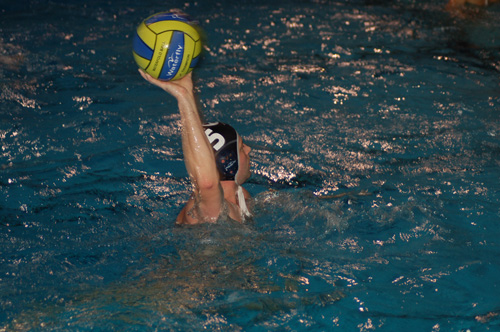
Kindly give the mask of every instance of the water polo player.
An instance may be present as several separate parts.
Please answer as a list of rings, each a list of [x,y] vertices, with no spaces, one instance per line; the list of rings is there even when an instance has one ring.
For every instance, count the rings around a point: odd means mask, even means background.
[[[215,123],[203,125],[199,112],[193,90],[192,74],[188,74],[180,80],[172,81],[159,81],[140,69],[141,76],[149,82],[161,88],[176,98],[181,116],[183,150],[186,167],[194,187],[194,192],[177,218],[176,222],[182,224],[195,224],[205,222],[214,222],[223,217],[227,216],[234,220],[241,221],[250,216],[246,203],[246,199],[250,198],[249,193],[240,186],[250,177],[250,163],[249,159],[250,147],[244,144],[241,138],[231,126],[221,123]]]

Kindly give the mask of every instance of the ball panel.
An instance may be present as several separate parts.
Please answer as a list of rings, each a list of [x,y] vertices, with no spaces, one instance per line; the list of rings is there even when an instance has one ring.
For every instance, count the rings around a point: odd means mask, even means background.
[[[191,25],[187,23],[179,21],[160,21],[147,26],[150,29],[157,34],[159,34],[168,31],[181,31],[187,34],[196,41],[200,38],[198,31]]]
[[[190,66],[195,46],[195,42],[189,37],[186,34],[184,37],[184,50],[182,60],[182,62],[177,73],[173,78],[173,80],[180,79],[192,70]]]
[[[149,29],[147,25],[143,22],[138,26],[136,34],[145,45],[151,49],[154,49],[156,41],[156,33],[155,33]]]
[[[202,45],[201,40],[195,41],[193,53],[193,57],[191,61],[190,66],[191,70],[195,67],[196,67],[201,57],[202,47]]]
[[[192,59],[190,65],[191,70],[195,68],[197,65],[199,61],[200,57],[199,56],[197,57]]]
[[[137,53],[133,52],[133,57],[137,64],[140,68],[145,70],[148,66],[150,64],[150,60],[148,59],[146,59],[138,55]]]
[[[193,56],[193,58],[199,58],[202,52],[202,44],[201,40],[197,40],[196,42],[195,40],[195,46]]]
[[[174,78],[178,72],[181,66],[185,52],[185,38],[184,33],[177,31],[173,32],[169,32],[171,37],[168,40],[164,40],[163,37],[166,33],[159,35],[159,40],[161,35],[162,42],[168,42],[168,52],[162,69],[159,78],[165,80],[170,80]]]
[[[146,44],[140,37],[137,33],[134,37],[133,44],[133,50],[136,55],[145,59],[149,60],[152,58],[154,50]]]
[[[150,63],[146,70],[149,74],[155,78],[159,78],[166,59],[169,48],[169,44],[172,38],[173,32],[170,31],[157,35],[156,44],[152,58]]]

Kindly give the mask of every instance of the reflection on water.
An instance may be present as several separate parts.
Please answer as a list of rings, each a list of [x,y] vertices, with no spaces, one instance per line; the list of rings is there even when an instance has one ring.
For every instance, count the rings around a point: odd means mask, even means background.
[[[139,268],[126,272],[127,278],[93,290],[83,289],[70,298],[62,299],[50,307],[40,306],[26,311],[4,327],[19,330],[30,330],[37,327],[52,328],[93,328],[98,321],[100,327],[123,326],[181,328],[186,324],[192,328],[228,327],[241,328],[246,324],[268,320],[275,315],[288,315],[290,311],[312,306],[326,306],[341,300],[346,295],[332,284],[319,291],[309,280],[316,277],[301,273],[300,263],[293,257],[280,258],[280,253],[269,247],[269,242],[263,239],[253,226],[230,222],[221,222],[215,225],[196,227],[179,227],[165,233],[156,234],[154,238],[145,238],[141,254],[144,258]]]

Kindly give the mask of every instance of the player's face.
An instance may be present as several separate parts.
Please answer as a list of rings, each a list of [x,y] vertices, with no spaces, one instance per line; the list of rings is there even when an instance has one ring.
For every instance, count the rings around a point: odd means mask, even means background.
[[[249,155],[251,151],[250,147],[243,143],[243,142],[240,136],[239,138],[239,142],[238,146],[239,150],[239,156],[238,179],[238,183],[242,184],[243,183],[249,178],[251,174],[250,167],[250,159]]]

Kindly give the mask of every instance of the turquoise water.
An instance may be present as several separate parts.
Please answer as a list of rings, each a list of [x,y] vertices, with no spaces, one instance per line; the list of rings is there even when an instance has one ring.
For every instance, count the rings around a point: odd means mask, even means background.
[[[500,5],[451,13],[444,10],[444,1],[311,1],[173,2],[147,1],[29,1],[25,3],[0,3],[0,166],[0,331],[57,330],[125,330],[332,331],[495,331],[500,329],[499,281],[500,163],[500,65]],[[204,59],[196,71],[197,90],[207,119],[232,123],[252,148],[253,175],[245,187],[255,196],[253,221],[244,225],[227,223],[189,227],[174,227],[174,220],[191,192],[181,152],[179,118],[174,100],[139,77],[130,51],[135,26],[147,15],[170,8],[181,8],[199,20],[208,39]]]

